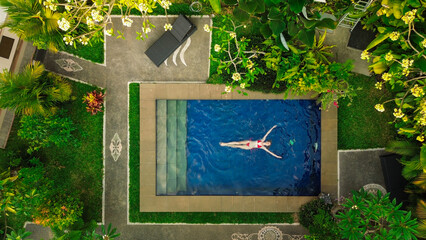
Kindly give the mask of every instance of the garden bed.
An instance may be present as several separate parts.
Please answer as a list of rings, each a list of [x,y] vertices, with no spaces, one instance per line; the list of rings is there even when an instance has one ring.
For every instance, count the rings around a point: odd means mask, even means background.
[[[69,81],[72,87],[74,100],[62,105],[61,108],[66,110],[68,115],[79,130],[75,137],[82,143],[78,146],[74,146],[70,145],[63,148],[58,148],[54,146],[44,148],[30,155],[26,151],[28,147],[24,140],[17,136],[20,124],[20,117],[16,115],[6,148],[0,150],[1,171],[7,170],[7,165],[12,165],[12,168],[18,169],[21,167],[31,167],[29,159],[36,156],[43,163],[46,176],[54,182],[55,188],[69,192],[75,192],[83,204],[83,219],[85,223],[94,220],[100,223],[102,214],[102,197],[103,187],[102,183],[103,175],[103,112],[93,116],[86,112],[85,106],[82,102],[83,95],[98,88],[77,82]],[[22,159],[19,163],[10,163],[14,159]]]
[[[395,139],[397,135],[392,123],[394,119],[392,113],[393,107],[389,105],[384,113],[378,112],[374,107],[374,105],[392,98],[391,93],[377,90],[374,86],[376,82],[375,78],[362,75],[355,75],[348,81],[355,89],[359,89],[350,106],[348,106],[350,100],[344,99],[339,102],[338,121],[338,149],[354,149],[383,148],[391,140]]]

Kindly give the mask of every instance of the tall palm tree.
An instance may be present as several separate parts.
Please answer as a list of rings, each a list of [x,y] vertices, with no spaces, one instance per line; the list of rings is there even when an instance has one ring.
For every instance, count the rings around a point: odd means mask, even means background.
[[[38,62],[36,62],[32,65],[27,65],[22,72],[15,74],[12,73],[7,70],[0,74],[0,108],[7,108],[16,109],[16,112],[25,115],[34,115],[32,114],[47,116],[55,113],[57,109],[57,103],[69,100],[71,93],[71,86],[67,83],[63,81],[60,77],[45,73],[44,68],[45,67]]]
[[[29,41],[33,41],[35,46],[39,48],[48,49],[56,51],[60,47],[64,45],[61,34],[59,31],[57,20],[61,17],[60,13],[52,11],[42,6],[41,1],[37,0],[0,0],[0,6],[5,7],[8,15],[8,18],[4,24],[0,28],[7,27],[21,38]]]

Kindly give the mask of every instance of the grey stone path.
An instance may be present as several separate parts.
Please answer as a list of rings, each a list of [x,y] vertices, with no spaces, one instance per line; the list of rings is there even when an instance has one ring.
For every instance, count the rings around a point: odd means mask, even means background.
[[[105,146],[105,179],[104,214],[103,219],[105,224],[112,223],[121,233],[120,239],[201,239],[205,240],[214,239],[231,239],[231,235],[237,232],[250,234],[258,232],[264,225],[132,225],[128,225],[127,200],[128,178],[127,174],[128,154],[128,83],[133,81],[148,82],[156,81],[165,82],[169,81],[178,82],[205,82],[208,77],[210,35],[203,31],[203,24],[210,24],[210,17],[195,17],[191,19],[198,26],[198,31],[191,37],[192,41],[185,55],[186,67],[181,63],[178,56],[176,62],[178,66],[174,65],[172,59],[168,59],[168,66],[163,65],[158,68],[147,58],[144,52],[163,32],[163,26],[166,18],[154,17],[151,22],[157,27],[146,41],[136,41],[136,31],[141,31],[136,18],[132,28],[120,29],[122,25],[119,18],[114,18],[114,26],[124,33],[126,40],[107,37],[106,44],[106,61],[104,65],[95,64],[63,53],[48,53],[44,62],[47,69],[68,77],[101,87],[106,89],[106,113],[104,138]],[[121,154],[115,162],[109,148],[112,138],[116,133],[120,137],[122,146]],[[71,59],[82,67],[81,71],[71,72],[61,68],[55,60],[60,59]],[[298,225],[278,226],[285,234],[307,234],[306,230]]]

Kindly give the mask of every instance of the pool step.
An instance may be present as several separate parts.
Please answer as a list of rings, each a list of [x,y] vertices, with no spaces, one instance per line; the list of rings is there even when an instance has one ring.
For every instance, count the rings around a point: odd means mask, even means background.
[[[167,103],[167,194],[170,195],[176,194],[177,179],[176,174],[177,137],[177,129],[176,100],[168,100]]]
[[[186,129],[187,113],[187,101],[183,100],[179,100],[181,101],[177,101],[177,157],[176,162],[177,174],[176,172],[177,180],[177,192],[182,191],[186,192],[186,180],[187,164],[186,149],[187,127]]]
[[[183,100],[157,100],[157,131],[157,186],[157,195],[175,195],[182,191],[186,191],[186,174],[187,170],[186,143],[187,131],[186,127],[187,115],[186,117],[187,102]]]
[[[157,100],[156,109],[156,151],[157,163],[156,172],[157,170],[156,179],[156,187],[157,195],[164,195],[168,192],[166,191],[167,181],[167,164],[166,160],[167,142],[167,104],[166,100]]]

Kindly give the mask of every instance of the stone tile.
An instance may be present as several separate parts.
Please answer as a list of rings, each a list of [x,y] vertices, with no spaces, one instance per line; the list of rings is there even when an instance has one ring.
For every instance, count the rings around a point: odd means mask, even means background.
[[[186,84],[168,84],[166,87],[167,99],[187,99],[188,85]]]
[[[168,91],[167,91],[165,86],[164,86],[157,84],[155,87],[155,99],[168,99]]]
[[[233,196],[222,196],[220,197],[221,205],[221,211],[226,212],[235,212],[235,209],[233,207]]]
[[[149,184],[151,185],[145,184],[144,185],[140,187],[140,195],[144,197],[147,196],[155,196],[156,194],[156,185],[154,184]]]
[[[200,84],[189,84],[187,89],[186,96],[187,96],[186,99],[191,100],[195,100],[200,99]]]
[[[145,140],[140,142],[140,150],[144,152],[145,151],[150,151],[155,150],[156,144],[155,140]]]
[[[238,212],[253,212],[255,211],[254,202],[254,198],[252,197],[238,196],[234,196],[233,195],[232,200],[233,211]]]
[[[156,163],[156,151],[154,150],[150,151],[143,151],[141,154],[141,162],[147,162]]]
[[[155,97],[155,89],[151,88],[140,88],[140,98],[141,100],[152,99]]]
[[[168,204],[167,205],[166,211],[175,212],[173,211],[180,212],[188,212],[189,210],[189,197],[185,196],[170,196],[172,197],[167,197]]]
[[[300,207],[304,204],[316,198],[316,197],[301,196],[299,197],[288,197],[287,206],[287,212],[299,212]]]
[[[153,84],[143,83],[141,85],[140,83],[140,87],[141,91],[143,89],[154,89],[156,85],[157,84]]]
[[[188,209],[192,212],[208,212],[211,210],[211,206],[210,205],[206,203],[205,199],[209,197],[201,196],[194,196],[192,197],[188,197],[189,205]]]
[[[254,201],[255,209],[256,212],[275,212],[277,207],[277,199],[276,197],[268,196],[261,196],[257,197],[254,197]]]
[[[153,99],[145,100],[141,100],[140,103],[140,117],[143,118],[151,117],[154,115],[155,117],[156,109],[156,101],[152,98]]]

